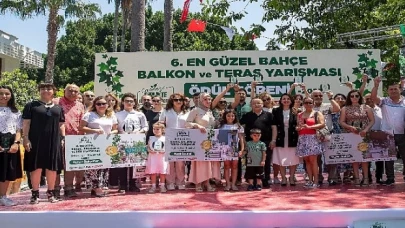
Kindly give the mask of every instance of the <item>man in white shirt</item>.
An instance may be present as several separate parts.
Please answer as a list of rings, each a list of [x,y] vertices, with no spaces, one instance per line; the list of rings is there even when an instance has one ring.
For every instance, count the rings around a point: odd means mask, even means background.
[[[388,97],[383,97],[381,98],[377,96],[377,92],[381,81],[381,77],[376,77],[374,80],[374,86],[371,93],[371,99],[381,108],[382,112],[381,130],[385,131],[394,135],[395,143],[398,149],[400,155],[404,163],[405,160],[405,136],[404,132],[405,126],[405,98],[401,94],[400,84],[392,84],[388,86]],[[387,180],[382,184],[387,185],[392,185],[395,183],[394,168],[394,161],[386,161],[386,170]],[[405,177],[405,169],[403,169],[403,174]]]

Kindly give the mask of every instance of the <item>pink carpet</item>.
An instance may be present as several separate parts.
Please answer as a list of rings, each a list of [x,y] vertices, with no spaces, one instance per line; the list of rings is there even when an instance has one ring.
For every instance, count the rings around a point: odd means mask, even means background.
[[[135,193],[119,194],[114,190],[110,190],[109,196],[104,198],[91,198],[87,189],[76,198],[65,200],[61,202],[53,204],[47,202],[45,193],[45,189],[41,189],[41,199],[38,205],[29,205],[30,191],[23,192],[10,197],[19,204],[13,207],[0,207],[0,211],[144,211],[149,210],[192,211],[227,211],[240,210],[247,211],[282,210],[324,210],[347,209],[374,209],[397,208],[405,208],[405,186],[402,176],[397,175],[396,184],[392,186],[378,186],[375,184],[369,187],[357,187],[349,185],[345,185],[330,187],[325,183],[320,189],[306,190],[303,186],[302,176],[298,177],[299,183],[296,187],[274,185],[269,189],[263,189],[262,191],[246,192],[246,184],[242,185],[239,192],[224,192],[221,187],[215,192],[211,193],[205,192],[201,193],[197,193],[192,189],[181,191],[177,190],[165,193],[148,194],[146,188],[142,189],[141,193]]]

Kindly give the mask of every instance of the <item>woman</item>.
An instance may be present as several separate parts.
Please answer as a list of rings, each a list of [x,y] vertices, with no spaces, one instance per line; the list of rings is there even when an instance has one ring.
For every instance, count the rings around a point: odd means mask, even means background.
[[[228,108],[228,104],[225,98],[224,97],[229,91],[234,86],[230,83],[228,84],[227,85],[225,90],[224,90],[219,94],[218,94],[212,102],[211,105],[211,109],[214,117],[216,121],[216,128],[219,124],[220,120],[222,117],[222,115],[226,108]],[[230,106],[229,108],[234,109],[235,109],[239,102],[240,101],[234,101]]]
[[[203,135],[206,133],[208,129],[214,128],[215,124],[215,120],[210,109],[212,100],[211,96],[207,93],[201,93],[197,104],[195,108],[189,113],[187,120],[186,127],[189,128],[199,129]],[[209,183],[209,179],[212,178],[220,180],[220,162],[202,161],[192,161],[190,176],[189,180],[196,184],[196,192],[202,192],[204,187],[208,191],[216,191]]]
[[[21,156],[19,148],[21,139],[21,133],[22,123],[21,114],[17,109],[15,103],[15,99],[13,91],[9,86],[0,86],[0,206],[14,206],[15,204],[11,199],[7,198],[8,187],[11,182],[23,177],[22,170]]]
[[[54,203],[58,201],[55,197],[55,192],[54,190],[57,172],[63,170],[63,159],[61,149],[64,143],[65,132],[64,127],[65,118],[63,110],[59,105],[55,105],[52,101],[56,88],[53,84],[47,83],[43,83],[39,85],[40,99],[29,103],[24,107],[23,114],[23,120],[24,146],[26,151],[25,155],[24,164],[25,171],[30,172],[32,188],[32,196],[30,200],[30,204],[37,204],[39,199],[39,188],[42,170],[45,169],[48,188],[47,193],[48,201]]]
[[[301,94],[297,94],[293,96],[294,104],[292,109],[293,111],[296,115],[301,112],[303,111],[303,98],[304,98]]]
[[[309,179],[309,180],[305,185],[305,187],[312,188],[319,188],[318,179],[319,172],[317,160],[317,156],[325,152],[325,149],[323,143],[319,141],[316,136],[316,130],[321,129],[325,127],[325,122],[324,117],[321,112],[317,112],[313,110],[314,103],[313,99],[308,97],[304,99],[304,105],[305,111],[298,114],[296,131],[298,131],[297,156],[303,157],[306,164],[306,169]]]
[[[82,93],[79,93],[77,96],[77,101],[81,103],[83,103],[83,97]]]
[[[117,119],[112,109],[109,109],[106,99],[102,96],[97,96],[94,100],[92,105],[89,111],[83,117],[80,123],[80,130],[86,134],[105,134],[109,135],[118,133],[117,126]],[[108,172],[108,169],[99,169],[95,170],[86,170],[85,175],[87,180],[91,182],[92,186],[91,195],[97,197],[103,197],[107,194],[102,190],[103,186],[106,181],[105,179],[106,177],[105,173]]]
[[[340,125],[344,128],[347,133],[352,132],[350,133],[358,134],[362,137],[365,137],[368,131],[371,129],[375,122],[373,113],[369,106],[363,104],[363,99],[361,95],[358,90],[353,90],[348,93],[346,101],[346,105],[341,109],[340,118]],[[367,186],[369,185],[368,172],[368,162],[361,162],[363,173],[363,185]],[[359,162],[353,163],[354,181],[354,185],[360,186],[359,173]]]
[[[153,136],[153,127],[152,129],[153,124],[154,124],[159,121],[160,116],[163,111],[162,102],[162,100],[160,96],[153,96],[152,99],[153,108],[147,111],[145,115],[148,122],[148,124],[150,127],[147,132],[146,137],[146,144],[148,144],[149,138],[151,136]]]
[[[105,97],[106,102],[107,100],[108,108],[111,108],[115,113],[120,111],[120,104],[119,100],[114,94],[110,93],[108,93]]]
[[[264,92],[259,94],[259,98],[263,101],[263,111],[270,112],[272,112],[274,106],[273,104],[273,100],[270,94],[266,92]]]
[[[158,120],[166,125],[166,130],[171,129],[178,129],[185,128],[189,112],[185,103],[185,98],[182,94],[174,93],[169,98],[166,108],[162,113],[162,114]],[[174,162],[169,162],[169,168],[170,172],[166,177],[167,190],[175,190],[176,186],[180,191],[185,189],[185,161],[176,161]],[[166,151],[169,153],[171,151]]]
[[[122,111],[115,113],[118,121],[118,130],[120,134],[143,134],[148,131],[148,124],[145,115],[141,112],[134,109],[138,106],[137,100],[135,95],[131,93],[124,93],[121,99],[121,107]],[[140,189],[136,186],[135,181],[132,177],[133,173],[133,168],[132,167],[128,168],[118,168],[112,169],[113,173],[117,174],[116,182],[119,180],[119,188],[118,192],[123,193],[127,190],[131,192],[140,192]],[[128,180],[128,171],[129,173],[129,178],[131,179]],[[129,181],[129,189],[128,187],[128,183]]]
[[[292,187],[296,185],[294,178],[296,168],[299,163],[299,157],[296,156],[296,148],[298,139],[298,135],[296,129],[297,122],[297,118],[292,109],[293,105],[292,96],[288,94],[283,94],[279,102],[279,107],[274,109],[273,108],[273,113],[278,132],[277,135],[276,147],[275,147],[272,158],[273,163],[273,167],[277,166],[281,173],[282,179],[281,186],[287,186],[286,172],[286,168],[288,165],[290,174],[289,178],[289,182]]]

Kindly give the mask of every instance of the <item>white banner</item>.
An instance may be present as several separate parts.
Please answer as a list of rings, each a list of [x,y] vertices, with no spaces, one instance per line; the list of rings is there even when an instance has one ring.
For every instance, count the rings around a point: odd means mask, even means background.
[[[325,161],[326,164],[340,164],[358,162],[385,161],[396,160],[396,151],[394,137],[382,131],[371,131],[364,138],[359,135],[351,133],[333,134],[331,136],[331,141],[324,143],[326,144]]]
[[[165,134],[166,142],[165,141],[166,149],[166,160],[171,161],[213,161],[234,160],[238,160],[238,130],[228,130],[208,129],[207,133],[203,134],[197,129],[167,129]]]
[[[222,92],[228,83],[237,81],[241,87],[247,90],[248,96],[250,96],[250,84],[253,79],[264,83],[257,86],[256,93],[260,93],[266,91],[274,97],[279,97],[290,89],[292,83],[296,82],[305,83],[307,89],[310,93],[317,88],[323,91],[331,90],[335,93],[347,94],[348,90],[347,86],[339,86],[347,82],[352,82],[355,88],[360,88],[362,75],[365,71],[373,78],[381,74],[380,59],[380,51],[360,49],[340,50],[327,49],[329,50],[270,51],[205,51],[183,52],[142,52],[120,53],[96,53],[95,68],[95,91],[97,95],[103,95],[112,91],[121,93],[130,92],[134,93],[139,97],[144,94],[161,96],[165,102],[172,93],[177,92],[183,93],[188,97],[197,92],[207,92],[215,96]],[[233,99],[235,91],[231,90],[224,96],[228,99]],[[366,90],[372,91],[372,83],[368,83]],[[379,95],[382,95],[382,86],[380,86]],[[299,87],[296,92],[302,92]]]
[[[66,164],[66,170],[68,171],[109,168],[124,167],[140,166],[145,165],[145,161],[147,158],[147,154],[145,142],[145,134],[118,134],[116,135],[84,135],[66,136],[65,160]]]

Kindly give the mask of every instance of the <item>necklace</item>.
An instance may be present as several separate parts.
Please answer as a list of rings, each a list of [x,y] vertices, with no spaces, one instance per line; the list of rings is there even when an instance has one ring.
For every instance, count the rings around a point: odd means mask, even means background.
[[[107,116],[105,114],[101,115],[97,112],[95,112],[97,116],[100,116],[98,117],[102,118]]]

